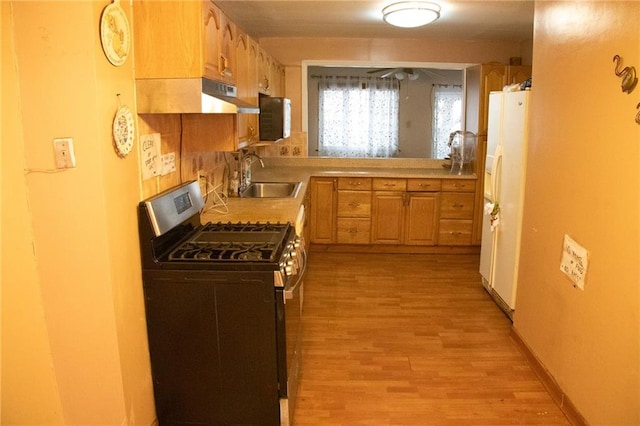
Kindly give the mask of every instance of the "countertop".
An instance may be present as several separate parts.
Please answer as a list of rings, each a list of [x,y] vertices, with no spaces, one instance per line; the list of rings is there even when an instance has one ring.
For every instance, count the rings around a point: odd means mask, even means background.
[[[298,165],[292,165],[286,162],[265,159],[265,167],[261,168],[256,162],[252,168],[252,181],[259,182],[279,181],[284,182],[302,182],[296,197],[286,198],[247,198],[229,197],[226,202],[226,208],[220,204],[211,208],[211,202],[207,202],[207,208],[201,219],[206,222],[290,222],[295,223],[300,211],[311,177],[382,177],[415,178],[466,179],[476,179],[476,174],[453,175],[446,169],[442,167],[414,167],[414,164],[401,163],[393,164],[401,167],[387,167],[370,164],[364,167],[355,167],[351,164],[347,165],[336,162],[322,164],[298,161]]]

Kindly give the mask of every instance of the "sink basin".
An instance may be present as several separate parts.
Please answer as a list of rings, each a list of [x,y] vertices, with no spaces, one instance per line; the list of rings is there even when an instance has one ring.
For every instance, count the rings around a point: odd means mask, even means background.
[[[296,196],[300,188],[301,182],[252,182],[240,195],[240,197],[247,198],[288,198]]]

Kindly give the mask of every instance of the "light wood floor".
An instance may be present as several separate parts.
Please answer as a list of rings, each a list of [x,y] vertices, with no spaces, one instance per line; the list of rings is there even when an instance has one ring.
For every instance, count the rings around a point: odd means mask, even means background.
[[[355,254],[312,252],[309,259],[304,292],[302,374],[293,425],[371,425],[566,425],[570,424],[535,375],[509,336],[511,324],[482,288],[478,271],[479,255],[453,255]]]

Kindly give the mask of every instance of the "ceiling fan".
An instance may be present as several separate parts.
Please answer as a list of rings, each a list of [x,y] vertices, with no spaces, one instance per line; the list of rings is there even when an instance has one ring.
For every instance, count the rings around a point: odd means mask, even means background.
[[[443,76],[437,73],[430,70],[424,69],[412,68],[400,67],[395,68],[386,68],[376,69],[368,71],[369,74],[378,74],[376,77],[385,78],[392,76],[399,80],[404,80],[406,77],[410,80],[414,80],[418,79],[421,73],[429,76],[439,78],[443,78]]]

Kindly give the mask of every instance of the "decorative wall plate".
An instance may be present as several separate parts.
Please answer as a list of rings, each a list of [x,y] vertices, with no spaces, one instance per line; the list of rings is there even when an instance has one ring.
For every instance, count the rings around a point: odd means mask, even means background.
[[[115,148],[119,156],[124,157],[130,152],[133,146],[134,136],[134,121],[133,116],[130,110],[127,106],[122,106],[117,111],[113,123],[113,135]]]
[[[114,0],[114,2],[106,6],[101,15],[100,30],[101,41],[104,52],[109,62],[116,66],[120,66],[124,64],[128,56],[130,49],[130,30],[126,14],[119,4],[119,0]]]

